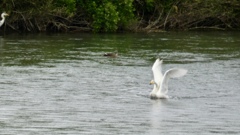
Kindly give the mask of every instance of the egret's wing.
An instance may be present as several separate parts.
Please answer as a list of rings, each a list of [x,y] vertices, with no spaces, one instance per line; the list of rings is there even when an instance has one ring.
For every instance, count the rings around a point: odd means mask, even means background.
[[[170,78],[175,78],[184,76],[187,72],[188,71],[184,69],[180,69],[175,68],[167,70],[164,74],[163,79],[160,86],[160,90],[159,92],[166,94],[167,94],[168,90],[168,82]]]
[[[162,64],[162,60],[158,59],[157,59],[153,65],[152,69],[155,83],[157,83],[159,85],[160,84],[163,77],[162,70],[162,66],[161,68]]]

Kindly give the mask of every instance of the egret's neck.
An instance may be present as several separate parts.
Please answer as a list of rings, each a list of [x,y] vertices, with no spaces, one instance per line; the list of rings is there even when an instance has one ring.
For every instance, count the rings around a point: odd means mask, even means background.
[[[1,16],[2,20],[5,20],[5,16],[2,14]]]
[[[158,90],[159,86],[155,81],[154,83],[155,86]]]
[[[3,16],[1,16],[2,18],[1,22],[4,22],[5,20],[5,16],[1,15]]]

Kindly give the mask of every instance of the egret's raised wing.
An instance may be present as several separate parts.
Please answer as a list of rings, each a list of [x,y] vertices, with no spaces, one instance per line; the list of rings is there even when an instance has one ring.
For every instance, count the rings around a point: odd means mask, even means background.
[[[152,69],[155,83],[157,83],[159,85],[160,84],[163,77],[162,70],[162,66],[161,68],[162,64],[162,60],[158,59],[157,59],[153,65]]]
[[[160,91],[158,91],[164,94],[167,94],[168,90],[168,82],[170,78],[175,78],[184,76],[187,72],[188,71],[184,69],[180,69],[175,68],[167,70],[164,74],[163,79],[160,86]]]

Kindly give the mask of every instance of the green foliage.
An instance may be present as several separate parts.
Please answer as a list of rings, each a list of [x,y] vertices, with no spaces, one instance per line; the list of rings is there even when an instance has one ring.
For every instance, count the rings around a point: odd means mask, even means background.
[[[133,6],[133,0],[122,0],[120,1],[114,1],[115,3],[116,6],[117,4],[117,10],[119,14],[119,18],[118,27],[120,27],[124,29],[125,28],[129,25],[130,22],[136,20],[134,13],[135,10]]]
[[[155,6],[154,5],[155,1],[154,3],[154,0],[146,0],[146,7],[145,7],[147,11],[151,11],[149,12],[153,11]]]
[[[65,11],[68,13],[74,13],[76,10],[76,0],[55,0],[54,3],[57,8],[65,8]]]
[[[95,32],[114,32],[120,30],[132,30],[131,27],[135,30],[137,28],[147,30],[144,28],[153,29],[189,28],[202,26],[227,28],[240,28],[240,1],[238,0],[182,0],[20,0],[2,0],[0,3],[1,11],[7,11],[10,15],[7,20],[7,23],[13,28],[22,31],[34,31],[34,29],[38,29],[42,31],[53,28],[66,31],[72,26],[73,29],[77,27],[80,28],[86,27]]]
[[[110,2],[106,2],[102,5],[97,6],[94,2],[95,10],[94,14],[92,16],[94,21],[93,22],[92,27],[93,27],[95,32],[103,31],[106,32],[112,32],[117,30],[117,24],[119,20],[118,12],[116,10],[116,6],[114,5]]]
[[[89,2],[84,2],[84,0],[77,0],[78,5],[82,7],[81,11],[86,11],[86,14],[91,18],[93,31],[98,32],[113,32],[120,28],[125,28],[132,19],[134,19],[134,16],[133,0],[123,0],[119,1],[111,0],[96,0]]]
[[[9,11],[24,12],[33,13],[33,12],[37,13],[41,12],[46,11],[46,10],[49,5],[49,0],[37,0],[33,1],[29,0],[20,0],[22,1],[17,0],[13,0],[9,1],[8,0],[4,0],[1,4],[1,7],[5,8],[3,9]]]

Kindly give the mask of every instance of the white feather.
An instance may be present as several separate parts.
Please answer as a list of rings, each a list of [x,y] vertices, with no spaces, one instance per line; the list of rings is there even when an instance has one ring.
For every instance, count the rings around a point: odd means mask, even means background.
[[[2,20],[0,22],[0,27],[4,24],[5,20],[5,16],[8,16],[8,14],[4,12],[1,14]]]
[[[152,69],[155,83],[160,84],[161,82],[160,81],[162,80],[163,76],[161,69],[162,71],[162,60],[157,59],[153,65]]]
[[[187,70],[183,69],[175,68],[167,70],[163,76],[161,70],[162,60],[157,59],[154,64],[152,68],[154,77],[154,81],[155,83],[154,88],[150,94],[150,97],[153,98],[168,98],[168,94],[167,96],[168,90],[168,82],[170,78],[176,78],[184,76],[187,72]]]
[[[151,97],[155,97],[157,92],[158,91],[160,87],[161,81],[163,77],[162,71],[161,71],[162,69],[161,64],[162,66],[162,61],[163,60],[157,59],[153,65],[152,68],[154,80],[154,87],[151,93],[150,94]]]
[[[170,78],[175,78],[184,76],[187,72],[187,70],[183,69],[178,69],[174,68],[176,69],[170,69],[166,71],[161,82],[160,87],[160,88],[157,93],[157,96],[163,95],[167,95],[168,91],[168,82]]]

